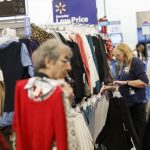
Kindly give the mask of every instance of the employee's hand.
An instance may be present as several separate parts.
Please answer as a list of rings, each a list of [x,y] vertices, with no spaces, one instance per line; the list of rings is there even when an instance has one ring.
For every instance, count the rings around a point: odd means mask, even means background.
[[[113,91],[117,88],[115,86],[111,86],[103,85],[101,89],[100,90],[100,95],[103,95],[105,91]]]
[[[114,83],[112,84],[120,86],[123,85],[127,85],[127,82],[129,81],[114,81]]]

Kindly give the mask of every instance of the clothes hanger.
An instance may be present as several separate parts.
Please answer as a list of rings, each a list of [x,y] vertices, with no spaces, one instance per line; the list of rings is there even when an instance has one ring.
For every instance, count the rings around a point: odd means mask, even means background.
[[[115,98],[121,98],[122,97],[119,91],[119,87],[120,86],[116,85],[116,89],[113,94],[113,98],[117,97]]]
[[[17,34],[15,29],[7,28],[6,28],[2,30],[2,37],[13,37],[11,38],[17,37]]]

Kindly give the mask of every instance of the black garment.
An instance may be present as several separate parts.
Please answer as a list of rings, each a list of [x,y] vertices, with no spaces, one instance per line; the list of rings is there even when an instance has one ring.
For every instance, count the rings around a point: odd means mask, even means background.
[[[0,49],[0,68],[2,69],[4,77],[4,81],[6,90],[5,96],[4,111],[5,112],[12,112],[14,109],[14,93],[15,85],[16,81],[24,78],[28,78],[29,76],[27,68],[22,66],[21,59],[21,44],[17,42],[12,42],[9,46],[3,49]]]
[[[91,51],[93,58],[94,62],[97,72],[98,74],[99,72],[99,67],[98,69],[97,59],[95,54],[95,50],[93,44],[92,36],[88,35],[86,37],[88,41]],[[93,90],[94,95],[95,94],[98,94],[100,90],[100,78],[97,82],[96,80],[96,86]]]
[[[72,84],[75,96],[75,99],[76,103],[82,102],[80,101],[84,98],[82,97],[85,97],[85,87],[83,79],[84,74],[85,76],[85,71],[84,67],[80,53],[79,47],[78,47],[77,43],[69,41],[67,41],[67,45],[71,48],[73,55],[72,59],[71,57],[71,63],[72,69],[69,74],[69,75],[74,81],[74,83]]]
[[[130,107],[130,111],[134,126],[138,136],[141,142],[143,141],[143,138],[147,122],[146,121],[146,104],[148,103],[143,103],[145,104],[138,104]],[[150,147],[149,148],[150,150]]]
[[[63,36],[62,34],[58,32],[58,34],[62,42],[67,45],[67,41]]]
[[[103,81],[105,84],[108,84],[109,72],[110,71],[107,60],[107,56],[106,53],[103,39],[100,37],[98,38],[95,36],[92,37],[93,41],[93,44],[95,48],[95,53],[97,60],[98,67],[99,73],[98,72],[100,80],[100,85]]]
[[[107,84],[111,81],[109,81],[110,79],[110,69],[108,64],[106,50],[105,46],[105,42],[99,34],[98,38],[101,52],[102,56],[103,65],[104,71],[104,83]]]
[[[93,44],[95,48],[95,54],[97,59],[98,69],[99,72],[97,73],[99,74],[100,84],[104,81],[104,70],[103,61],[101,60],[103,60],[100,47],[98,38],[95,36],[92,37],[93,41]]]
[[[39,44],[38,41],[34,40],[31,40],[27,38],[22,38],[24,39],[19,39],[19,42],[24,43],[26,46],[30,54],[31,57],[33,52],[33,51],[38,48]]]
[[[40,45],[40,43],[35,39],[30,40],[31,42],[31,47],[33,53]]]
[[[96,143],[105,145],[108,149],[109,150],[130,150],[133,146],[131,141],[131,137],[137,150],[140,150],[140,143],[137,135],[136,134],[132,121],[129,111],[129,109],[124,98],[111,98],[110,101],[107,119],[106,122],[106,123],[103,129],[97,138]]]
[[[150,116],[149,116],[147,125],[146,126],[144,137],[142,144],[142,150],[149,150],[150,148]]]
[[[39,72],[35,72],[35,76],[42,77],[51,78],[49,76],[43,73]]]
[[[79,48],[77,44],[78,43],[76,43],[72,41],[68,41],[61,35],[63,34],[58,33],[60,37],[62,42],[70,47],[72,51],[73,55],[73,57],[71,59],[71,65],[72,69],[69,73],[69,75],[74,81],[75,82],[71,84],[71,85],[73,89],[75,97],[74,99],[76,104],[80,103],[82,100],[84,96],[85,98],[85,87],[83,79],[83,76],[87,75],[85,74],[85,70],[82,59]]]

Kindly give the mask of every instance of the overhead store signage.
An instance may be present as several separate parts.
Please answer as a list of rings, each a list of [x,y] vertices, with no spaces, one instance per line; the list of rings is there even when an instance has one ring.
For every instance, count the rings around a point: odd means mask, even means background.
[[[149,35],[150,33],[150,23],[148,21],[144,21],[142,24],[142,35]]]
[[[116,34],[121,33],[121,21],[109,21],[108,26],[108,34]]]
[[[25,4],[25,0],[0,0],[0,17],[8,17],[12,16],[25,15],[26,13]]]
[[[139,11],[141,12],[136,12],[137,24],[137,30],[138,42],[141,43],[146,43],[144,42],[150,43],[150,11]]]
[[[96,4],[96,0],[53,0],[53,21],[59,23],[57,22],[64,23],[75,23],[92,24],[97,24],[97,17]]]
[[[109,22],[107,21],[102,21],[97,24],[100,26],[108,26]]]

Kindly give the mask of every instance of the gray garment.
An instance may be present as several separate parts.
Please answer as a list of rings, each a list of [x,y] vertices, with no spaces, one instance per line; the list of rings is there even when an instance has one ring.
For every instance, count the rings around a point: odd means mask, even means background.
[[[106,121],[107,115],[109,104],[109,99],[108,94],[106,91],[105,95],[104,95],[98,99],[97,100],[92,111],[91,118],[89,124],[89,126],[88,126],[92,137],[95,143],[97,137],[102,130],[104,126]]]
[[[22,44],[21,49],[21,57],[22,65],[26,67],[28,67],[28,72],[31,77],[35,76],[34,75],[34,72],[33,63],[32,63],[30,55],[26,46],[23,42]]]
[[[11,44],[13,42],[18,42],[18,40],[10,39],[9,40],[2,43],[0,43],[0,49],[3,49],[9,46],[9,44]]]

